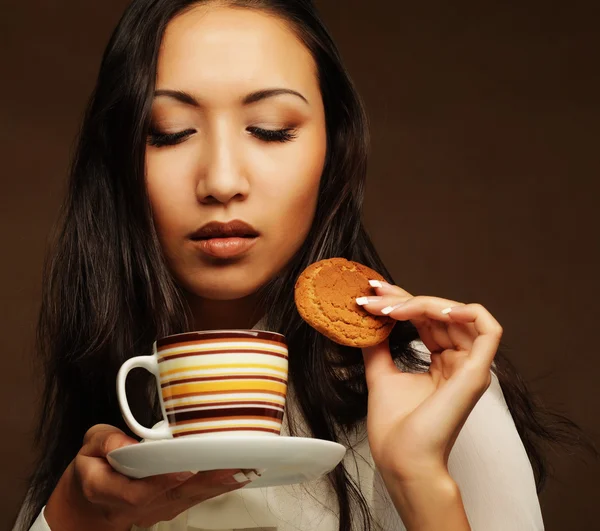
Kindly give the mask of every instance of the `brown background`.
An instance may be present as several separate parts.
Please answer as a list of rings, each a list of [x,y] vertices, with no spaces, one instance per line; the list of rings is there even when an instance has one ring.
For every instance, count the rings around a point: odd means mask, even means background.
[[[582,424],[598,441],[598,302],[600,298],[597,212],[600,126],[597,12],[577,1],[558,6],[545,2],[517,2],[505,5],[492,1],[458,7],[444,0],[426,3],[373,0],[320,0],[321,10],[365,99],[372,123],[373,143],[366,213],[369,229],[398,282],[412,292],[484,303],[503,325],[514,361],[542,400]],[[81,2],[76,0],[22,2],[2,0],[0,63],[1,166],[0,237],[2,241],[0,327],[5,378],[0,389],[6,433],[1,442],[0,529],[8,529],[25,489],[24,477],[31,462],[31,436],[36,394],[31,349],[40,289],[40,271],[46,239],[61,200],[71,145],[108,36],[126,1]],[[557,474],[541,497],[547,530],[597,530],[600,464],[582,462],[581,457],[550,453]]]

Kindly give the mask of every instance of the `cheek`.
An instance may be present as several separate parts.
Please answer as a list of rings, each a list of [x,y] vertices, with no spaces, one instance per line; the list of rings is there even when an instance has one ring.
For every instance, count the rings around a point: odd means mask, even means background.
[[[316,167],[313,172],[300,174],[296,180],[294,175],[289,176],[291,181],[281,186],[271,188],[269,201],[274,205],[273,210],[274,214],[270,222],[272,234],[282,249],[286,248],[295,250],[300,247],[309,231],[314,218],[318,195],[321,172]]]
[[[176,233],[182,230],[180,226],[185,217],[178,214],[186,209],[186,205],[194,198],[193,189],[186,184],[192,182],[186,174],[192,166],[188,164],[185,156],[177,155],[173,152],[155,150],[154,152],[146,154],[146,187],[150,203],[152,207],[154,221],[158,233],[164,243],[168,235]]]
[[[317,134],[305,142],[299,143],[289,155],[288,160],[281,161],[276,172],[271,175],[266,189],[269,203],[277,206],[277,214],[278,222],[275,229],[280,229],[276,232],[288,232],[292,228],[304,233],[308,232],[313,219],[317,201],[321,177],[324,165],[326,148],[324,134]]]

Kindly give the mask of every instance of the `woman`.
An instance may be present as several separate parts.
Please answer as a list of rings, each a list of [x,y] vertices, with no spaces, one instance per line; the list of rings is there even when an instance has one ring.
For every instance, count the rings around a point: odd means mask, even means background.
[[[118,25],[103,58],[97,85],[83,124],[57,244],[48,261],[38,338],[47,377],[38,435],[42,452],[16,529],[54,530],[199,529],[428,529],[543,529],[535,487],[543,484],[545,469],[533,435],[547,436],[520,381],[497,351],[503,329],[484,307],[431,297],[415,297],[394,285],[365,233],[360,217],[366,168],[367,134],[363,109],[331,40],[309,0],[242,0],[236,1],[134,0]],[[149,352],[155,338],[190,329],[247,328],[256,326],[285,333],[290,347],[290,393],[286,432],[339,441],[351,447],[347,457],[325,480],[300,488],[240,490],[239,470],[161,476],[133,481],[115,472],[106,461],[108,451],[136,442],[122,421],[114,391],[117,369],[129,357]],[[301,321],[294,307],[292,287],[300,271],[318,259],[336,256],[356,260],[382,272],[388,280],[364,306],[370,313],[387,313],[399,321],[388,343],[363,351],[333,345]],[[143,375],[134,375],[134,414],[149,426],[160,417],[160,410],[146,406],[154,384]],[[199,241],[198,228],[212,226],[211,240]],[[253,239],[249,246],[228,235]]]

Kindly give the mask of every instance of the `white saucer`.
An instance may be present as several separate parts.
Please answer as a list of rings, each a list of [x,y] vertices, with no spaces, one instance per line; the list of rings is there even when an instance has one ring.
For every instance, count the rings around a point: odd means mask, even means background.
[[[245,488],[253,488],[300,483],[316,479],[331,471],[345,456],[346,448],[340,444],[319,439],[281,436],[241,435],[206,435],[199,437],[190,436],[181,438],[152,441],[147,441],[117,449],[109,453],[107,458],[112,467],[119,472],[129,477],[140,478],[159,474],[188,471],[202,471],[220,469],[264,469],[260,478],[253,481]]]

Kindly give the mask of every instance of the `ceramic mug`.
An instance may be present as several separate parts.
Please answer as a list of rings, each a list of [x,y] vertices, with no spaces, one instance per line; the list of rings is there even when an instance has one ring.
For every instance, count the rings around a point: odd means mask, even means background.
[[[256,330],[214,330],[177,334],[158,339],[153,346],[153,355],[131,358],[122,365],[117,375],[117,396],[124,419],[133,432],[145,439],[158,439],[212,435],[279,435],[284,412],[288,377],[288,351],[285,337],[278,333]],[[129,372],[138,367],[146,369],[156,377],[164,422],[159,427],[147,428],[138,423],[132,414],[126,396],[126,379]]]

